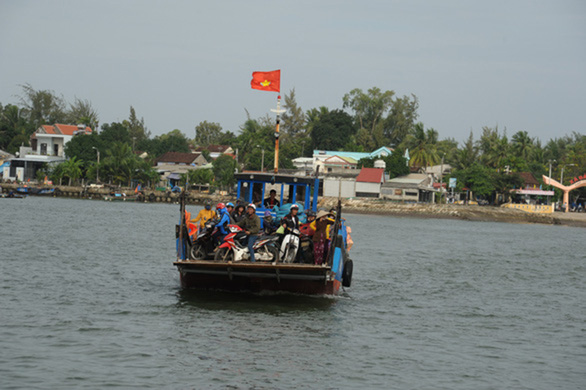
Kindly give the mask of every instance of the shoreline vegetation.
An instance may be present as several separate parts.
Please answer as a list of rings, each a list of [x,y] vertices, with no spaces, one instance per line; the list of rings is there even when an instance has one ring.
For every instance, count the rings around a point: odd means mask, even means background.
[[[586,227],[586,213],[569,213],[557,212],[550,214],[537,214],[529,213],[519,210],[491,206],[409,203],[400,203],[386,200],[362,198],[342,198],[342,206],[345,213],[379,215],[415,218],[453,219],[472,221],[518,223],[533,223],[549,225],[559,225],[575,227]],[[100,200],[111,193],[114,189],[107,187],[102,188],[74,186],[41,186],[45,188],[56,188],[53,197],[66,197],[71,198]],[[161,191],[143,190],[138,198],[139,201],[150,203],[178,203],[179,194],[168,191]],[[188,191],[186,200],[188,205],[202,205],[207,199],[213,202],[224,201],[236,201],[235,195],[209,194],[193,191]],[[338,199],[334,197],[320,197],[318,207],[329,209],[335,207]],[[134,200],[135,195],[133,189],[116,187],[115,192],[126,192],[129,202]],[[23,185],[1,183],[4,193],[15,190]]]

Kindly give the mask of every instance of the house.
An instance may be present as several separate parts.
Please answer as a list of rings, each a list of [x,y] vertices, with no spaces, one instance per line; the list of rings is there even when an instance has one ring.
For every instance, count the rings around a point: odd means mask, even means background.
[[[385,182],[385,177],[384,172],[386,171],[382,168],[362,168],[359,174],[356,179],[356,184],[355,191],[357,197],[380,197],[382,184]]]
[[[377,149],[370,153],[362,152],[333,151],[321,150],[313,150],[313,172],[317,169],[318,165],[322,165],[325,160],[333,156],[337,156],[341,158],[350,158],[358,162],[360,159],[365,158],[385,157],[392,154],[392,149],[383,146]],[[323,167],[320,167],[321,172]]]
[[[432,177],[426,174],[420,173],[413,173],[408,175],[395,178],[387,181],[381,188],[381,197],[385,199],[407,202],[433,202],[435,198],[435,192],[439,191],[439,186],[434,189]]]
[[[301,171],[308,172],[312,172],[313,170],[313,158],[311,157],[300,157],[293,159],[292,162],[297,169]]]
[[[43,156],[56,156],[65,158],[64,153],[64,147],[75,135],[86,134],[92,134],[92,129],[84,125],[73,125],[55,124],[53,125],[43,125],[32,134],[30,141],[32,150],[37,154]]]
[[[195,149],[195,153],[200,153],[206,150],[208,151],[211,159],[214,160],[218,158],[220,156],[224,154],[230,155],[234,157],[234,152],[233,148],[228,145],[209,145],[206,147],[201,147],[201,146]]]
[[[35,180],[37,171],[44,168],[45,165],[58,164],[66,160],[64,149],[66,144],[75,136],[80,136],[92,133],[92,129],[85,125],[75,125],[55,124],[53,125],[41,125],[31,136],[30,141],[31,147],[26,147],[22,146],[18,154],[17,158],[12,159],[9,171],[9,176],[3,178],[12,180],[17,179],[22,181],[29,180]]]
[[[329,157],[322,161],[321,160],[316,162],[316,167],[320,165],[320,172],[327,173],[341,173],[347,170],[356,170],[358,161],[351,157],[345,157],[334,155]]]
[[[203,153],[193,153],[171,152],[167,152],[162,155],[156,159],[156,166],[167,165],[178,165],[193,166],[198,167],[207,164],[208,162],[202,154]]]
[[[168,183],[172,186],[176,185],[180,179],[182,174],[184,174],[191,170],[211,168],[204,156],[200,153],[167,152],[155,160],[157,170],[160,176],[161,183]]]
[[[437,165],[426,167],[419,168],[419,173],[423,173],[429,175],[433,177],[435,181],[440,181],[440,179],[448,175],[452,172],[452,166],[449,164],[440,164],[442,165]]]

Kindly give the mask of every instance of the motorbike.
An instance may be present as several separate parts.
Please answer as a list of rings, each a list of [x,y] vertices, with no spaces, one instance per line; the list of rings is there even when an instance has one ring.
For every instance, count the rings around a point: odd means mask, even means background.
[[[237,262],[250,260],[250,254],[247,245],[243,244],[241,241],[245,236],[241,228],[231,225],[230,227],[231,233],[226,236],[216,252],[214,259],[216,261],[221,261],[225,262],[230,261]],[[279,255],[276,243],[278,236],[272,236],[260,235],[253,246],[256,261],[267,262],[275,262],[279,260]]]
[[[215,219],[211,219],[206,222],[203,229],[199,229],[197,236],[194,238],[191,249],[190,254],[191,259],[200,260],[204,260],[210,257],[213,257],[213,252],[217,244],[216,239],[212,236],[218,228],[216,226],[219,220]]]
[[[283,239],[280,250],[281,258],[284,263],[293,263],[296,258],[300,240],[300,233],[298,229],[288,229],[287,228],[288,232]]]

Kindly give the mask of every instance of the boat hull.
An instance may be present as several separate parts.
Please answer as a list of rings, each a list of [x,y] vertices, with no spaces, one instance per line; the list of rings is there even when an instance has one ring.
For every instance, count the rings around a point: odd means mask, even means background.
[[[259,292],[264,291],[285,292],[314,295],[334,295],[338,293],[340,284],[328,267],[299,264],[268,264],[244,262],[240,263],[220,263],[208,261],[180,261],[173,263],[178,267],[182,288],[189,288],[215,290]]]

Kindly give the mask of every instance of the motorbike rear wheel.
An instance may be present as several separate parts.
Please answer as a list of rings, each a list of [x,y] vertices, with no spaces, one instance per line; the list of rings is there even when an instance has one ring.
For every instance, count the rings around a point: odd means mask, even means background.
[[[233,251],[228,248],[219,248],[216,252],[214,258],[215,261],[220,262],[225,262],[232,261],[234,256]]]
[[[259,249],[257,253],[260,256],[256,258],[263,257],[263,261],[274,262],[278,260],[279,255],[279,251],[275,246],[271,245],[265,245]],[[264,259],[264,258],[267,254],[268,259]]]

